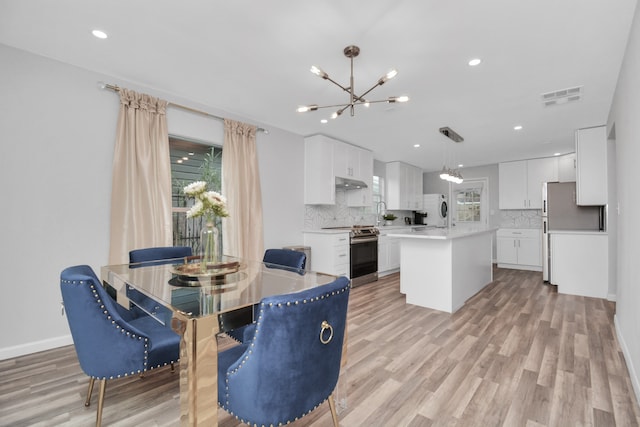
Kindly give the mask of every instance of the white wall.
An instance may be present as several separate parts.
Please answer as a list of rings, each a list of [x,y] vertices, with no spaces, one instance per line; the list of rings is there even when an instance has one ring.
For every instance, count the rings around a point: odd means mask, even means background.
[[[640,169],[637,164],[640,158],[640,79],[640,8],[636,8],[635,15],[626,52],[617,85],[607,125],[608,131],[615,129],[617,198],[620,207],[617,220],[617,254],[616,327],[636,394],[636,398],[640,397],[640,316],[640,247],[640,222],[637,215],[640,210],[640,193],[637,188],[640,181]],[[609,212],[611,216],[617,214],[614,206]]]
[[[115,93],[98,89],[97,81],[113,83],[225,117],[224,112],[154,90],[21,51],[0,44],[0,132],[3,152],[0,158],[0,180],[3,185],[0,256],[0,269],[3,273],[3,295],[0,299],[0,319],[3,327],[0,360],[71,343],[66,318],[61,316],[59,282],[60,271],[69,265],[88,264],[100,275],[99,268],[107,263],[108,254],[112,159],[119,102]],[[270,135],[258,133],[258,147],[264,206],[265,246],[272,247],[301,243],[304,213],[302,186],[303,176],[303,137],[269,127]],[[168,109],[169,132],[205,141],[223,142],[221,121],[197,116],[174,109]],[[242,118],[226,115],[238,121]]]

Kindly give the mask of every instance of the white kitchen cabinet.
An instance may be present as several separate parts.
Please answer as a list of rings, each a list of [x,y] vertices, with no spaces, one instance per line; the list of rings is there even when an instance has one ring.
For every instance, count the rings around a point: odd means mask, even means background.
[[[519,161],[499,163],[499,209],[526,209],[527,195],[527,166],[526,161]]]
[[[571,153],[558,157],[558,182],[576,182],[576,153]]]
[[[350,257],[349,236],[349,232],[339,233],[329,233],[321,232],[304,232],[304,245],[310,247],[314,271],[341,276],[350,276]]]
[[[549,158],[543,158],[527,160],[527,179],[528,189],[527,193],[528,201],[527,209],[542,209],[542,184],[545,182],[553,182],[558,180],[558,161],[556,157],[551,157]]]
[[[322,135],[314,135],[305,139],[304,171],[305,175],[304,192],[304,204],[331,205],[336,204],[336,177],[347,178],[366,182],[367,188],[347,190],[347,205],[352,206],[372,206],[373,156],[372,152]]]
[[[560,293],[600,298],[608,298],[608,238],[606,233],[598,232],[551,232],[551,260],[550,283],[558,286],[558,292]]]
[[[357,170],[359,171],[359,175],[358,179],[366,183],[367,188],[355,190],[349,190],[347,193],[347,205],[355,207],[359,206],[368,207],[372,206],[373,168],[373,156],[372,152],[364,149],[357,149],[358,165]]]
[[[339,141],[334,141],[334,172],[337,177],[360,179],[361,175],[359,154],[362,149]]]
[[[538,271],[542,270],[541,245],[541,231],[536,229],[499,229],[496,234],[497,244],[497,259],[498,267]]]
[[[541,209],[542,205],[542,182],[558,181],[558,163],[557,158],[552,157],[509,162],[499,163],[499,209]]]
[[[378,239],[378,275],[394,271],[400,268],[400,239],[395,237],[389,237],[385,235],[380,235]]]
[[[607,147],[606,126],[593,127],[595,128],[580,129],[575,133],[576,153],[576,178],[577,200],[577,205],[603,205],[607,204],[607,181]]]
[[[418,210],[422,209],[423,183],[422,176],[423,172],[420,168],[401,162],[390,162],[386,164],[386,199],[387,209],[392,210]]]
[[[333,158],[334,140],[320,135],[316,135],[305,139],[304,166],[304,204],[332,205],[335,204],[336,191],[335,184],[335,177],[333,169]]]

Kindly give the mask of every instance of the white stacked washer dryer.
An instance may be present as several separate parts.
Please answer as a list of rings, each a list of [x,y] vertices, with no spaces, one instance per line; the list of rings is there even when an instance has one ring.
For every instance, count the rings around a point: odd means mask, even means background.
[[[442,194],[423,194],[423,207],[422,211],[427,213],[426,222],[428,226],[432,226],[443,227],[447,226],[448,205],[446,196]]]

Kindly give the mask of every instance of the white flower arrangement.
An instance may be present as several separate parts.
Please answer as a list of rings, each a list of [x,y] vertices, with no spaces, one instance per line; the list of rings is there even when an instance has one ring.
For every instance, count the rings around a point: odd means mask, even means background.
[[[207,221],[211,221],[214,216],[226,217],[229,215],[226,206],[226,198],[217,192],[213,191],[207,191],[206,186],[206,182],[202,181],[197,181],[186,186],[183,190],[184,194],[188,197],[193,197],[195,200],[195,204],[187,211],[187,218],[195,218],[203,215],[207,217]]]

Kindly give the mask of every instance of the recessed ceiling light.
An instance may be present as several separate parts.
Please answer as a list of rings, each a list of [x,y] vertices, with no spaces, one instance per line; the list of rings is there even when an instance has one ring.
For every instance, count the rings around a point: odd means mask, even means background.
[[[189,158],[185,156],[186,157],[184,157],[181,159],[186,161],[190,159]]]
[[[189,152],[188,154],[189,156],[193,156],[196,154],[193,152]]]
[[[458,164],[458,168],[461,168],[465,165],[462,164]]]
[[[325,124],[329,121],[326,119],[321,119],[321,121],[319,121],[323,124]]]
[[[92,31],[92,34],[96,37],[101,39],[105,39],[108,37],[106,33],[100,30],[95,29],[95,30]]]
[[[478,58],[473,58],[475,59],[471,59],[468,63],[469,66],[475,66],[479,65],[482,61],[482,60]]]
[[[522,130],[523,128],[523,126],[521,125],[517,125],[512,129],[517,130]]]
[[[420,146],[420,144],[414,144],[413,147],[415,148],[419,148]]]
[[[557,152],[552,155],[557,156],[561,155],[561,153]]]
[[[175,162],[179,164],[183,163],[183,160],[180,159]]]

